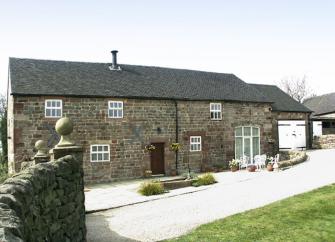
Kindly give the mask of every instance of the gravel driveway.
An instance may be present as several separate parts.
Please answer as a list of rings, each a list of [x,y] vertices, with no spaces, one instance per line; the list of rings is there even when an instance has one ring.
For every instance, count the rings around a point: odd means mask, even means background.
[[[209,189],[197,192],[144,203],[87,215],[88,241],[156,241],[182,235],[202,224],[250,209],[256,208],[287,197],[314,189],[328,184],[335,183],[335,150],[318,150],[308,152],[310,159],[306,162],[284,171],[276,173],[264,172],[262,176],[258,175],[244,180],[236,180],[236,182],[225,182],[227,176],[234,176],[236,173],[217,173],[216,176],[219,182]]]

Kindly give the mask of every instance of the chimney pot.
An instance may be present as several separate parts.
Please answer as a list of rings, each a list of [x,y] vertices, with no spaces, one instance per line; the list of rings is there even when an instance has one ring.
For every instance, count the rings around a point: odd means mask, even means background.
[[[117,61],[117,55],[118,51],[117,50],[113,50],[111,51],[112,55],[112,66],[110,66],[110,70],[121,70],[121,68],[122,67],[118,66]]]

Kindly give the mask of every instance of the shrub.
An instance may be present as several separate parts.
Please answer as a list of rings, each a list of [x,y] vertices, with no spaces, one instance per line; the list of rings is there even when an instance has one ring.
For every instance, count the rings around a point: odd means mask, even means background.
[[[140,187],[138,191],[141,194],[147,196],[156,195],[161,194],[165,192],[164,188],[161,182],[159,181],[151,181],[147,182],[143,182]]]
[[[290,154],[290,159],[288,160],[283,160],[278,162],[279,167],[282,168],[283,168],[295,165],[303,162],[307,160],[308,156],[307,156],[306,152],[300,151],[302,152],[293,153],[296,155],[292,156]],[[293,157],[295,158],[292,158]]]
[[[197,179],[197,174],[193,172],[186,172],[180,175],[186,179]]]
[[[198,177],[198,179],[191,185],[196,186],[208,185],[213,184],[217,182],[214,177],[211,173],[207,173],[203,175]]]
[[[8,178],[8,174],[7,163],[0,163],[0,183],[2,183]]]

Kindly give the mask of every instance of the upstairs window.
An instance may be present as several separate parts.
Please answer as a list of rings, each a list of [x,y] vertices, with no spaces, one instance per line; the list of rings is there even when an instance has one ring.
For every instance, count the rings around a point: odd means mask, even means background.
[[[190,136],[190,151],[201,151],[201,136]]]
[[[110,152],[109,145],[91,145],[91,162],[106,162],[110,161]]]
[[[108,104],[108,117],[111,118],[123,118],[123,102],[121,101],[109,101]]]
[[[222,118],[222,108],[221,103],[210,103],[210,110],[211,120],[221,120]]]
[[[52,118],[57,118],[62,117],[62,100],[45,100],[45,117]]]

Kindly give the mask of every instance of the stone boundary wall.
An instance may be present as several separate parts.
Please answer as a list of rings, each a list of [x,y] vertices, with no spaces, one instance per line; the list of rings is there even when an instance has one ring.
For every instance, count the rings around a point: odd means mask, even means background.
[[[280,152],[280,160],[278,164],[279,164],[279,168],[283,168],[295,165],[303,162],[306,161],[308,157],[305,151],[289,151],[285,152]]]
[[[0,186],[0,241],[30,241],[34,242],[39,241],[86,241],[85,214],[82,160],[75,155],[68,155],[62,158],[48,162],[34,165],[6,180],[4,184]]]
[[[335,135],[333,134],[329,134],[331,135],[323,135],[318,137],[314,137],[313,142],[313,148],[330,149],[335,148]]]

